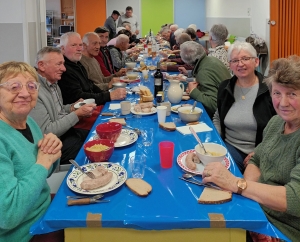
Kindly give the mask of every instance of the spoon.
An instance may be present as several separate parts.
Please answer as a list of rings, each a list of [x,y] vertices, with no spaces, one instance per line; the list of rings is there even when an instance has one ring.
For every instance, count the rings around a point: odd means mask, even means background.
[[[188,173],[186,173],[182,175],[182,177],[187,179],[191,178],[199,182],[200,181],[194,178],[195,175]]]
[[[190,113],[194,113],[193,112],[196,106],[197,102],[196,100],[193,105],[191,111],[190,109]]]
[[[201,147],[204,151],[204,154],[210,156],[212,156],[211,153],[207,152],[203,144],[198,136],[192,127],[191,125],[189,128],[191,132]]]

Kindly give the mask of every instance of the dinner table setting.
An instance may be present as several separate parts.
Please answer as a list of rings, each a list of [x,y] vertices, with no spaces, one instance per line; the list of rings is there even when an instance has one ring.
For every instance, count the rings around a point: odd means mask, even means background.
[[[106,103],[91,129],[86,141],[74,160],[70,161],[72,165],[45,214],[30,229],[31,234],[40,234],[65,229],[65,241],[99,241],[116,240],[129,241],[133,238],[142,241],[167,241],[171,240],[208,241],[246,241],[246,230],[257,232],[288,240],[276,227],[269,223],[263,211],[257,202],[234,193],[230,193],[228,198],[214,202],[204,202],[201,198],[205,191],[213,190],[211,194],[229,193],[212,184],[202,184],[202,176],[207,158],[221,163],[236,176],[243,177],[201,103],[190,99],[183,86],[185,79],[177,72],[164,73],[163,90],[158,97],[153,97],[152,101],[143,101],[141,93],[154,95],[154,77],[155,69],[147,71],[147,76],[134,68],[140,68],[140,61],[132,66],[131,73],[138,73],[128,81],[122,82],[127,91],[127,96],[125,100]],[[142,52],[140,59],[147,65],[156,66],[160,58],[144,57]],[[96,179],[104,183],[99,187],[93,188]]]

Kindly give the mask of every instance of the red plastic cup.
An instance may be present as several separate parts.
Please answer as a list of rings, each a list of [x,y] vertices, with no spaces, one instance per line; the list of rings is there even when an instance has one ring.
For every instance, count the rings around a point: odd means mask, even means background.
[[[173,164],[174,152],[174,143],[169,141],[163,141],[159,143],[160,161],[161,167],[164,168],[171,168]]]

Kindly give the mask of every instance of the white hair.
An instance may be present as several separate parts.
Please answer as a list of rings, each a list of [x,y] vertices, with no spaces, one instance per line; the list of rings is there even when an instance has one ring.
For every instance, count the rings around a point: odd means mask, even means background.
[[[174,33],[175,37],[179,36],[182,32],[183,34],[184,29],[182,28],[177,29]]]
[[[190,28],[191,28],[195,30],[195,32],[197,32],[197,28],[196,24],[191,24],[187,27]]]
[[[87,45],[89,45],[89,38],[92,34],[93,35],[99,38],[98,34],[94,32],[89,32],[84,35],[82,40],[84,44],[85,43]]]
[[[80,33],[79,35],[77,32],[68,32],[64,34],[60,37],[60,45],[59,45],[60,47],[63,46],[65,47],[67,45],[69,37],[73,36],[77,36],[81,39]]]

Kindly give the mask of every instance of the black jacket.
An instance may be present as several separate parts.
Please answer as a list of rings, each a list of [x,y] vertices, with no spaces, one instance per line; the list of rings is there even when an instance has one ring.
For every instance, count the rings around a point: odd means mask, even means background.
[[[255,101],[253,105],[253,113],[255,120],[256,118],[257,126],[256,138],[255,147],[262,141],[263,130],[272,116],[276,115],[268,88],[263,82],[263,77],[260,73],[255,71],[256,76],[258,76],[259,80],[259,86],[257,96]],[[227,114],[229,110],[235,101],[233,93],[237,78],[236,76],[231,77],[233,78],[223,81],[220,85],[218,91],[217,102],[217,106],[220,120],[221,130],[221,136],[225,141],[225,126],[224,121]]]
[[[83,65],[79,62],[76,63],[71,61],[64,56],[65,62],[66,71],[62,75],[61,80],[58,81],[58,84],[61,90],[64,104],[69,104],[73,103],[77,101],[81,98],[85,99],[94,98],[97,105],[101,105],[106,102],[110,101],[110,93],[107,91],[103,91],[92,82],[94,81],[89,80],[87,73]]]

